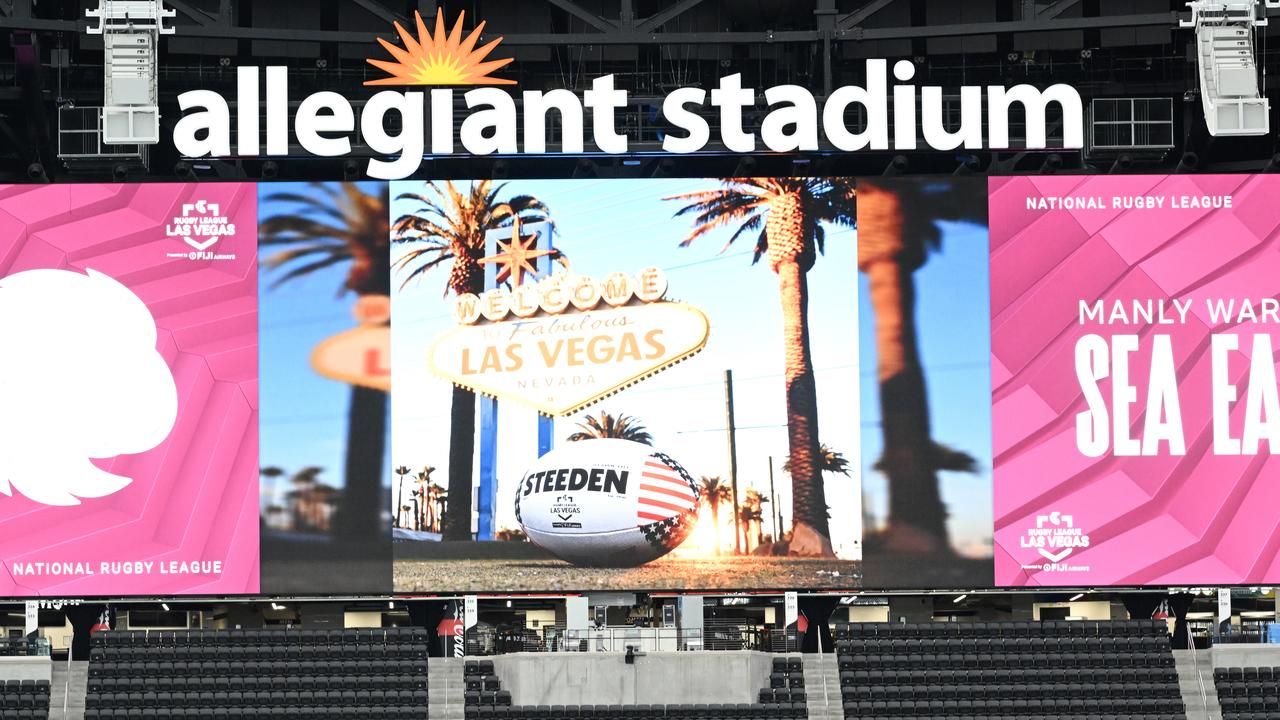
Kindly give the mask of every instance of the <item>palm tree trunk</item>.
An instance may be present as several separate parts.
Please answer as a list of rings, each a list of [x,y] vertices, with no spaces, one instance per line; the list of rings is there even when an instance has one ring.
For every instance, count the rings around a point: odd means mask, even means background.
[[[798,261],[792,260],[778,265],[784,326],[786,408],[788,421],[793,505],[793,533],[790,549],[791,554],[810,556],[833,556],[822,475],[816,461],[820,453],[815,379],[812,365],[807,318],[808,293],[806,273]]]
[[[886,541],[905,549],[936,551],[947,549],[946,512],[940,496],[938,479],[931,462],[933,447],[930,430],[926,383],[920,361],[915,322],[915,292],[912,271],[891,258],[868,264],[871,301],[875,316],[884,450],[881,465],[888,479],[889,497],[889,515]]]
[[[396,506],[395,507],[394,520],[393,527],[399,527],[401,522],[403,511],[403,495],[404,475],[399,475],[399,483]]]
[[[719,521],[719,516],[718,501],[713,497],[711,507],[713,530],[714,528],[715,553],[717,556],[721,554],[721,539],[720,541],[721,527]]]
[[[346,539],[367,542],[378,542],[384,532],[381,521],[384,513],[382,474],[386,444],[388,395],[383,391],[356,386],[352,388],[349,411],[347,445],[344,472],[344,486],[340,510],[340,520],[335,524],[338,535]]]
[[[449,457],[448,503],[442,539],[449,541],[471,541],[472,492],[475,440],[475,416],[476,405],[474,392],[460,387],[454,387],[451,411],[451,427]]]

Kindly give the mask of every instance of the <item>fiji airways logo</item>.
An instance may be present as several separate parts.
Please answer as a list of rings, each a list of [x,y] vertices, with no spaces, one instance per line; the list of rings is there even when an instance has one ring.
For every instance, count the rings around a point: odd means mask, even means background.
[[[1037,516],[1035,528],[1029,528],[1020,539],[1020,548],[1033,549],[1048,562],[1039,564],[1023,565],[1023,569],[1035,569],[1050,572],[1070,572],[1087,571],[1088,567],[1074,566],[1064,563],[1076,550],[1089,547],[1091,538],[1080,528],[1076,527],[1073,516],[1054,511],[1048,514]]]
[[[166,255],[170,258],[185,258],[191,260],[236,260],[236,254],[217,254],[210,249],[224,238],[236,236],[236,226],[227,216],[222,215],[220,205],[202,199],[182,205],[182,214],[173,218],[172,222],[166,227],[166,236],[173,238],[180,238],[193,250],[184,252],[171,252]]]

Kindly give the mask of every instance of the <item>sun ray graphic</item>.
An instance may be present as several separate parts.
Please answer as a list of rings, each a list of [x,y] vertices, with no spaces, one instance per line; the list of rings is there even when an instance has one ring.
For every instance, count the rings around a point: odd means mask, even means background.
[[[446,32],[443,10],[437,10],[434,34],[429,31],[420,13],[415,12],[417,37],[396,21],[395,27],[403,43],[403,48],[381,38],[377,40],[395,61],[368,59],[368,63],[388,73],[390,77],[364,82],[365,86],[388,85],[512,85],[515,81],[492,77],[491,73],[511,63],[513,59],[485,60],[495,47],[503,40],[499,37],[477,48],[485,23],[481,21],[465,38],[463,31],[465,12],[460,13],[451,31]]]

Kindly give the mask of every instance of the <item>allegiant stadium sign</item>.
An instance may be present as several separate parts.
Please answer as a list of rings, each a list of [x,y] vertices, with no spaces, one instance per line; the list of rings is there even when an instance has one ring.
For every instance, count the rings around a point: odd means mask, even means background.
[[[592,144],[605,154],[629,153],[630,138],[618,129],[618,111],[628,105],[628,91],[616,87],[613,75],[598,77],[582,95],[567,90],[523,91],[519,107],[512,93],[493,87],[476,87],[462,94],[467,116],[455,124],[455,86],[514,84],[490,74],[512,61],[486,59],[501,37],[477,48],[484,23],[464,37],[462,15],[449,33],[440,12],[433,34],[418,15],[416,35],[396,23],[404,47],[379,39],[393,60],[368,60],[389,75],[365,85],[425,86],[428,90],[384,90],[370,97],[357,114],[352,102],[338,92],[317,92],[302,99],[290,119],[290,92],[286,67],[239,67],[234,123],[227,98],[211,90],[188,91],[177,98],[184,115],[173,130],[176,149],[187,157],[284,156],[290,153],[290,130],[303,150],[321,158],[350,155],[355,136],[380,157],[369,160],[368,175],[378,179],[402,179],[417,172],[425,155],[451,155],[462,151],[475,156],[547,153],[547,122],[554,112],[560,129],[560,154],[580,154],[586,150],[588,110]],[[959,122],[950,127],[944,118],[944,87],[912,85],[917,69],[910,60],[898,60],[891,71],[887,60],[867,59],[864,86],[840,86],[822,101],[801,85],[780,85],[762,90],[745,86],[739,73],[722,77],[715,88],[683,87],[666,94],[660,107],[666,130],[662,150],[685,155],[706,149],[715,133],[725,148],[734,153],[818,151],[823,146],[846,152],[918,149],[920,136],[928,148],[941,151],[1010,148],[1010,116],[1017,105],[1025,112],[1024,149],[1046,149],[1049,107],[1056,104],[1062,113],[1063,148],[1083,148],[1083,109],[1080,94],[1070,86],[966,86],[958,89]],[[743,118],[762,96],[768,107],[758,134],[747,129]],[[847,116],[860,108],[864,120],[851,128]],[[706,119],[710,107],[717,122]]]

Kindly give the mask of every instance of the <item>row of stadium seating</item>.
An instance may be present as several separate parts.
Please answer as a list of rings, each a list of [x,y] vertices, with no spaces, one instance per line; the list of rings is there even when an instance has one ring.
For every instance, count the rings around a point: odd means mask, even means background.
[[[1064,707],[1086,704],[1089,710],[1100,713],[1145,716],[1172,714],[1185,716],[1182,698],[1113,699],[1093,697],[1086,694],[1075,697],[992,700],[928,700],[877,701],[856,700],[844,702],[845,718],[880,717],[917,718],[924,716],[945,715],[952,717],[985,718],[1005,716],[1025,718],[1056,714]]]
[[[1010,669],[998,669],[988,668],[949,670],[919,669],[860,669],[840,672],[841,685],[951,685],[974,684],[984,685],[1005,684],[1033,684],[1047,681],[1043,668],[1033,665]],[[1051,682],[1063,683],[1082,683],[1086,684],[1115,682],[1149,684],[1176,680],[1175,668],[1160,666],[1131,668],[1071,668],[1055,669]]]
[[[120,647],[135,646],[153,649],[159,647],[249,645],[283,645],[312,646],[330,644],[390,643],[400,645],[407,641],[426,642],[427,636],[425,629],[415,627],[393,628],[351,628],[322,630],[310,629],[262,630],[211,630],[199,629],[172,631],[149,631],[141,630],[107,631],[94,634],[92,641],[93,647]]]
[[[1167,632],[1166,622],[1159,620],[1119,620],[1115,621],[1046,621],[941,623],[934,622],[916,623],[894,623],[876,622],[836,624],[833,630],[836,640],[879,637],[902,638],[925,638],[948,637],[954,638],[1063,637],[1163,637]]]
[[[1062,653],[1103,653],[1160,652],[1168,647],[1167,637],[1083,637],[1052,637],[1046,638],[1026,637],[964,638],[965,652],[999,654],[1034,654],[1038,655]],[[856,650],[886,654],[930,653],[943,651],[954,646],[955,637],[900,638],[877,637],[873,638],[847,638],[848,646]]]
[[[365,707],[345,706],[278,708],[280,707],[216,708],[169,708],[87,709],[84,720],[404,720],[408,718],[426,718],[426,709],[412,706]]]
[[[50,684],[47,680],[10,680],[0,682],[0,720],[45,720],[49,717]]]
[[[390,705],[426,705],[429,693],[424,689],[377,690],[359,690],[314,689],[264,692],[229,690],[219,692],[197,692],[93,693],[95,708],[126,708],[273,707],[348,706],[379,707]]]
[[[1087,693],[1110,699],[1137,699],[1149,697],[1166,697],[1171,695],[1170,686],[1177,687],[1177,680],[1175,676],[1170,682],[1157,684],[1123,683],[1105,683],[1086,685],[1082,683],[988,684],[965,684],[881,685],[851,684],[841,686],[844,697],[864,700],[945,700],[960,699],[1007,700],[1023,698],[1053,699],[1058,698],[1073,699]]]
[[[144,632],[134,631],[96,633],[92,640],[85,720],[250,720],[325,720],[426,718],[428,710],[427,632],[418,628],[302,630]]]
[[[1280,668],[1264,667],[1233,667],[1229,668],[1214,668],[1214,681],[1222,711],[1223,720],[1268,720],[1272,717],[1280,718]]]
[[[91,676],[88,681],[89,692],[112,693],[209,692],[218,693],[234,690],[250,692],[293,691],[309,692],[317,690],[400,690],[427,689],[425,673],[411,674],[400,673],[365,677],[350,675],[306,673],[300,669],[293,675],[245,675],[211,676],[190,678],[185,676],[161,677],[122,676],[118,677]]]
[[[1162,623],[1139,621],[1081,623],[1087,630],[1077,634],[1069,627],[1076,623],[973,623],[978,629],[958,633],[950,623],[900,625],[909,629],[900,635],[887,624],[858,623],[837,630],[837,650],[845,718],[1007,717],[1036,718],[1060,714],[1065,707],[1086,714],[1156,717],[1185,713],[1169,640],[1156,632],[1168,628]],[[994,648],[1014,648],[1016,652],[990,652]],[[1052,670],[1044,664],[1052,657]]]
[[[0,657],[19,656],[30,656],[42,654],[41,644],[38,641],[24,637],[17,638],[0,638]]]

